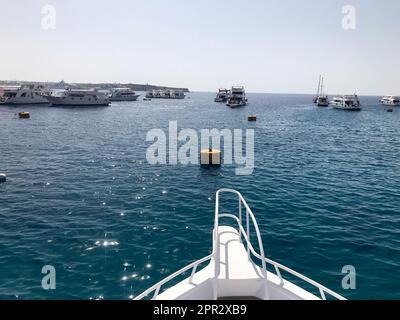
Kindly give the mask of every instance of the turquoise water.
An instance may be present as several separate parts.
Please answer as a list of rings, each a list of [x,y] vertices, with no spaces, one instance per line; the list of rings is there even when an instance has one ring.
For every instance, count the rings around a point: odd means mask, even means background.
[[[236,188],[243,194],[258,219],[268,256],[306,275],[351,299],[398,299],[400,286],[400,157],[400,108],[389,114],[378,102],[378,97],[362,97],[363,112],[354,113],[331,109],[319,109],[310,103],[312,96],[250,94],[248,107],[233,110],[212,102],[215,94],[193,93],[185,100],[154,100],[150,102],[118,103],[106,108],[52,108],[36,106],[0,107],[0,172],[6,172],[9,180],[0,186],[0,299],[86,299],[100,297],[107,299],[128,299],[185,265],[210,253],[215,191],[222,187]],[[252,176],[235,176],[234,166],[223,166],[219,169],[205,170],[196,165],[154,166],[146,163],[145,152],[150,143],[145,141],[147,131],[154,128],[167,129],[169,120],[177,120],[179,128],[205,129],[212,128],[255,128],[255,170]],[[47,292],[41,288],[42,265],[53,265],[57,272],[57,290]],[[342,268],[352,264],[357,270],[357,289],[348,291],[341,288]],[[20,120],[15,114],[23,110],[31,112],[31,120]],[[257,123],[247,123],[247,114],[257,114]]]

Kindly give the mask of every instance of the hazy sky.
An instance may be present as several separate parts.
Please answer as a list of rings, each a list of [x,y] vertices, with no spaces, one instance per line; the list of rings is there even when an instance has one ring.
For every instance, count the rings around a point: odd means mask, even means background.
[[[393,94],[400,95],[400,0],[249,0],[245,1],[229,0],[70,0],[0,0],[0,79],[21,80],[84,82],[130,82],[189,87],[196,91],[211,91],[234,84],[243,84],[249,92],[310,93],[316,92],[317,80],[319,73],[325,74],[328,93]],[[48,3],[56,8],[56,28],[51,30],[42,29],[42,7]],[[353,5],[356,9],[356,30],[346,30],[342,29],[342,8],[346,5]]]

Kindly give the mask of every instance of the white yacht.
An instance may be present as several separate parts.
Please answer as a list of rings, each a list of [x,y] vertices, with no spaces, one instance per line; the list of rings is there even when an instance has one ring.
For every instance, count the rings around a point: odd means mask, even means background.
[[[140,95],[137,95],[134,91],[129,88],[117,88],[113,89],[109,98],[109,99],[112,102],[123,101],[137,101],[137,100]]]
[[[242,86],[233,86],[227,100],[226,105],[232,108],[244,106],[247,104],[247,100],[244,87]]]
[[[226,103],[230,92],[229,90],[224,88],[220,88],[218,93],[217,94],[215,99],[213,100],[216,102],[221,103]]]
[[[6,86],[0,88],[0,104],[14,105],[31,104],[49,104],[49,102],[43,95],[43,86],[39,85],[24,85],[22,86]]]
[[[392,96],[384,96],[380,101],[381,104],[387,106],[400,106],[400,97]]]
[[[338,96],[333,99],[330,103],[333,107],[333,108],[351,111],[361,111],[361,104],[356,94],[352,95],[348,95]]]
[[[330,298],[345,300],[345,298],[322,285],[291,269],[279,263],[265,257],[264,249],[258,225],[253,213],[240,193],[230,189],[222,189],[217,192],[216,197],[213,238],[213,249],[211,254],[193,263],[174,273],[134,298],[136,300],[146,299],[163,300],[279,300],[326,300]],[[221,194],[233,194],[237,199],[238,208],[236,213],[230,213],[220,212],[219,202]],[[304,288],[289,281],[283,276],[283,272],[305,284]],[[235,227],[227,224],[220,225],[220,219],[230,219]],[[251,239],[257,239],[258,252],[254,249]],[[177,279],[185,274],[191,275],[179,283]],[[308,290],[312,287],[317,290],[318,296]],[[254,230],[256,234],[251,237],[249,230]],[[273,272],[267,271],[267,265],[275,271]],[[170,286],[171,281],[177,284]]]
[[[108,97],[105,93],[94,90],[71,89],[59,91],[54,92],[50,95],[45,96],[53,106],[107,106],[111,103]]]
[[[146,95],[146,99],[154,99],[152,98],[161,99],[185,99],[185,95],[183,91],[181,90],[168,89],[164,90],[152,90],[147,92]]]

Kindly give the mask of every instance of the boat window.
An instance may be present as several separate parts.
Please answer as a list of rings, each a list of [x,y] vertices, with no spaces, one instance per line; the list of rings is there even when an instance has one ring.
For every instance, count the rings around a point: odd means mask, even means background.
[[[21,95],[21,97],[26,97],[26,92],[23,92]]]

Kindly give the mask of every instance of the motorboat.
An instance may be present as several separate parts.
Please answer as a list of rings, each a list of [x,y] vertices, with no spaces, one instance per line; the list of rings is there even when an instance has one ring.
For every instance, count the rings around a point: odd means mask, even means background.
[[[245,90],[243,86],[233,86],[227,100],[226,105],[232,108],[234,108],[244,106],[247,104],[247,100]]]
[[[387,106],[400,106],[400,97],[392,96],[384,96],[380,101],[381,104]]]
[[[329,103],[331,104],[333,108],[351,111],[361,111],[361,104],[356,94],[352,95],[346,95],[334,97],[334,99]]]
[[[66,90],[53,91],[50,95],[45,96],[53,106],[107,106],[111,103],[106,93],[97,91],[96,89],[89,90],[83,89],[68,89]]]
[[[220,88],[218,92],[214,101],[220,103],[226,103],[228,99],[229,93],[230,95],[230,90],[224,88]]]
[[[8,86],[0,87],[0,104],[7,105],[23,105],[30,104],[28,105],[39,104],[50,104],[46,97],[43,96],[44,87],[40,85],[23,85],[21,86]]]
[[[137,100],[140,95],[137,95],[134,91],[129,88],[114,88],[112,91],[110,96],[109,99],[111,102],[124,101],[137,101]]]
[[[166,89],[164,90],[151,90],[147,92],[145,97],[148,99],[185,99],[185,95],[183,91],[182,90]]]
[[[243,197],[239,192],[231,189],[222,189],[216,192],[213,237],[212,241],[213,245],[211,254],[177,271],[132,299],[139,300],[143,299],[166,300],[321,300],[334,299],[345,300],[344,297],[313,280],[285,266],[266,257],[258,224],[252,211]],[[220,212],[220,197],[227,194],[237,205],[237,212],[233,213]],[[296,279],[296,284],[287,279],[284,275],[290,275],[290,279]],[[251,239],[257,239],[256,250]],[[220,220],[227,220],[223,225]],[[255,234],[251,234],[250,230],[254,230]],[[267,270],[267,266],[274,272]],[[181,277],[185,278],[178,282]]]

